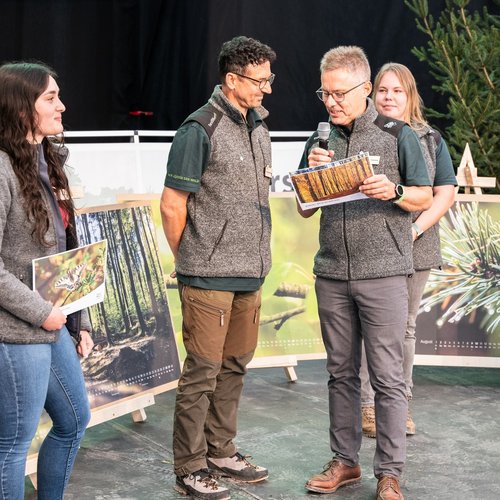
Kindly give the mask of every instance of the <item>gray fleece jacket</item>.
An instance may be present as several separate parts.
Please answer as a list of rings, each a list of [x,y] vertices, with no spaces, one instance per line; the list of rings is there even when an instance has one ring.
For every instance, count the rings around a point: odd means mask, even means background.
[[[23,198],[17,178],[12,168],[10,158],[5,152],[0,150],[0,342],[25,344],[55,342],[58,337],[58,331],[47,331],[40,327],[50,313],[53,306],[41,298],[39,294],[32,290],[32,260],[50,255],[57,252],[54,224],[51,219],[47,236],[48,241],[55,241],[53,246],[45,247],[36,242],[31,236],[32,226],[28,220],[24,207]],[[82,316],[81,329],[91,330],[86,311]],[[50,206],[44,191],[43,194],[50,215]]]

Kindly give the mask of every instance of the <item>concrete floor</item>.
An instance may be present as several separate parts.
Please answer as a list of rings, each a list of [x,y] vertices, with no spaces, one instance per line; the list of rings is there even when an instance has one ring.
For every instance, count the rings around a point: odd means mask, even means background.
[[[412,410],[417,427],[417,435],[408,438],[407,464],[401,487],[406,499],[500,500],[500,369],[415,367],[415,386]],[[252,455],[254,462],[266,466],[270,472],[269,480],[259,484],[243,485],[225,480],[233,500],[286,500],[322,498],[363,500],[375,498],[376,483],[371,466],[375,443],[374,439],[364,438],[361,453],[363,479],[360,484],[343,488],[330,495],[308,494],[303,486],[307,478],[321,470],[331,457],[328,442],[328,423],[325,360],[300,362],[296,370],[298,381],[288,383],[282,368],[253,369],[248,375],[240,409],[238,445],[243,453]],[[186,498],[174,491],[171,442],[174,390],[156,397],[156,404],[146,409],[148,421],[134,425],[129,415],[89,428],[83,441],[65,500],[150,500]],[[26,500],[37,498],[29,485]]]

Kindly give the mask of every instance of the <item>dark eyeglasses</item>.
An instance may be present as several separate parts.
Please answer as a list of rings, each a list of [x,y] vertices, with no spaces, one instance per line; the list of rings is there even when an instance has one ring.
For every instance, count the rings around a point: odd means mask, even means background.
[[[339,103],[343,101],[345,99],[345,95],[354,90],[365,83],[367,82],[363,82],[344,92],[328,92],[324,90],[320,87],[316,92],[316,94],[321,101],[326,102],[329,96],[331,96],[335,101]]]
[[[260,79],[260,80],[252,78],[248,76],[233,72],[235,74],[240,77],[245,78],[254,82],[258,84],[260,90],[263,90],[265,87],[268,83],[271,87],[273,83],[275,78],[275,74],[271,74],[269,78],[265,79]]]

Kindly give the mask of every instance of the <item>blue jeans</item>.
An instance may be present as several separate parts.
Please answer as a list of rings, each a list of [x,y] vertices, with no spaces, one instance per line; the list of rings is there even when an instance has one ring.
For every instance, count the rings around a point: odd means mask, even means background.
[[[72,470],[78,447],[90,418],[90,409],[83,376],[76,348],[67,330],[64,326],[57,342],[50,344],[14,344],[0,343],[0,500],[22,500],[24,496],[25,466],[28,451],[44,407],[52,420],[53,426],[39,450],[37,470],[38,500],[61,500]]]

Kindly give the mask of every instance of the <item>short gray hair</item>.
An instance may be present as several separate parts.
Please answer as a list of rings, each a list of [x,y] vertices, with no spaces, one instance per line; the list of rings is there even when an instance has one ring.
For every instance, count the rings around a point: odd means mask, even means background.
[[[320,69],[321,73],[338,69],[344,69],[350,72],[358,74],[367,81],[370,81],[371,73],[370,66],[366,55],[363,49],[357,46],[338,46],[327,51],[322,58],[320,65]]]

